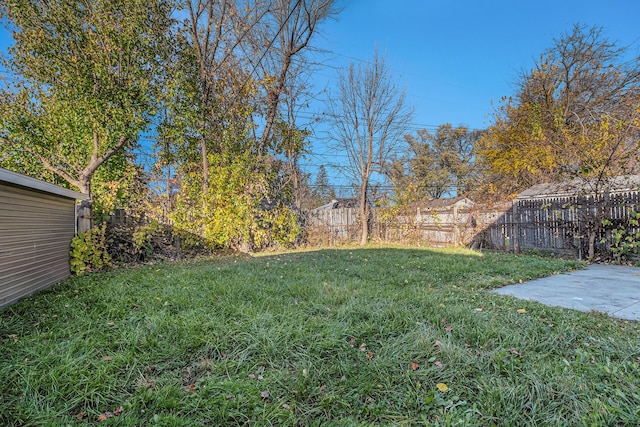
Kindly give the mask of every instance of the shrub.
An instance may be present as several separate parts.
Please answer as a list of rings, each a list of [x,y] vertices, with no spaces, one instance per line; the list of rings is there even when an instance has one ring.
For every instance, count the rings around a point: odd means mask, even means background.
[[[156,245],[154,242],[154,238],[162,232],[161,227],[157,220],[153,220],[147,224],[141,226],[137,231],[133,232],[132,238],[134,250],[139,257],[147,259],[153,255]]]
[[[80,233],[72,239],[70,258],[71,271],[75,274],[79,275],[87,271],[92,271],[101,270],[112,265],[112,260],[108,252],[105,234],[106,234],[106,222],[100,226],[92,229],[84,233]]]
[[[640,224],[640,212],[631,211],[629,220],[614,227],[612,222],[608,220],[603,221],[604,227],[611,227],[611,240],[610,251],[617,261],[625,260],[632,256],[638,256],[640,248],[640,229],[637,228]],[[607,239],[603,238],[601,243],[606,243]]]

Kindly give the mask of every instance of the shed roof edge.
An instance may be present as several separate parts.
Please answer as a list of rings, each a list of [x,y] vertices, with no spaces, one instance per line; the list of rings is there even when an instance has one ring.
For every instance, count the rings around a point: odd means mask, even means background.
[[[83,200],[90,199],[88,195],[83,193],[71,190],[49,183],[15,172],[6,169],[0,168],[0,182],[4,182],[56,195],[67,198],[79,200]]]

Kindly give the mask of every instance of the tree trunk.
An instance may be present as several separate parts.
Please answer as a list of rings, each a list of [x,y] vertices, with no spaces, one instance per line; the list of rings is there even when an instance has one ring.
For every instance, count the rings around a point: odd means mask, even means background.
[[[292,171],[291,171],[293,179],[294,197],[294,201],[297,212],[301,215],[302,209],[302,201],[300,185],[300,181],[298,165],[297,158],[297,153],[291,153],[292,161]]]
[[[593,260],[595,253],[596,230],[592,229],[591,228],[588,232],[588,258],[589,260]]]
[[[202,217],[203,221],[206,217],[207,211],[207,199],[209,184],[209,166],[208,151],[205,138],[201,136],[201,150],[202,172]]]
[[[291,55],[288,51],[285,55],[283,65],[278,79],[276,88],[269,90],[267,96],[268,100],[267,105],[267,114],[264,131],[259,141],[258,148],[258,157],[262,157],[266,149],[266,146],[271,134],[272,130],[277,114],[280,97],[284,89],[285,83],[290,65],[292,53]]]
[[[76,185],[81,193],[89,195],[89,197],[91,196],[90,191],[91,176],[87,176],[81,175],[78,180]]]
[[[361,234],[360,245],[364,245],[368,242],[369,232],[369,212],[367,200],[368,181],[368,177],[363,177],[361,188],[359,212],[361,220]]]
[[[165,206],[164,215],[164,220],[168,222],[169,215],[169,211],[170,213],[172,209],[171,190],[171,166],[170,162],[167,166],[166,190],[167,202]]]

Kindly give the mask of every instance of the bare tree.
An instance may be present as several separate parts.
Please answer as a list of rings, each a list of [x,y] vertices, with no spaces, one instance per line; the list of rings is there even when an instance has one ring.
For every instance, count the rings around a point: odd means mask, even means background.
[[[371,176],[375,173],[383,174],[386,163],[402,139],[406,126],[412,117],[413,111],[405,105],[405,93],[399,90],[393,80],[384,60],[376,50],[372,61],[358,66],[351,64],[345,72],[339,74],[339,95],[330,102],[330,116],[332,123],[331,137],[336,147],[347,154],[349,171],[359,189],[359,215],[361,223],[361,233],[360,244],[365,245],[369,238],[370,208],[368,197]]]
[[[269,148],[268,144],[273,137],[273,128],[281,112],[282,100],[293,84],[291,75],[305,69],[302,65],[294,66],[292,59],[301,57],[303,52],[310,47],[310,42],[321,21],[337,12],[333,7],[334,0],[183,0],[186,12],[179,38],[184,45],[177,75],[187,75],[184,99],[193,100],[192,106],[181,105],[179,110],[189,109],[187,116],[197,123],[188,124],[193,130],[193,146],[197,138],[201,173],[201,192],[204,196],[209,192],[210,171],[209,154],[225,150],[222,135],[242,135],[250,127],[257,128],[250,121],[255,114],[262,117],[262,134],[255,137],[254,151],[260,159]],[[256,95],[258,87],[264,87],[265,97],[258,100]],[[206,216],[206,203],[203,198],[203,216]]]
[[[304,154],[308,139],[307,139],[311,132],[307,129],[298,125],[296,119],[299,113],[299,109],[304,103],[305,98],[310,96],[307,91],[307,85],[296,80],[301,79],[306,79],[308,76],[302,68],[298,67],[293,75],[289,85],[289,89],[285,91],[285,95],[282,100],[283,109],[282,119],[274,125],[280,125],[281,131],[277,142],[273,143],[277,152],[281,152],[285,156],[285,160],[291,184],[293,188],[294,203],[298,212],[302,212],[302,173],[299,167],[299,163],[300,157]]]
[[[305,50],[309,49],[312,38],[317,32],[319,23],[338,13],[335,4],[336,0],[273,0],[269,15],[274,24],[266,27],[267,32],[261,35],[258,41],[264,43],[264,39],[271,39],[267,56],[259,56],[264,59],[263,69],[266,95],[266,99],[264,111],[265,125],[258,142],[258,155],[262,156],[272,135],[272,131],[278,115],[281,101],[286,92],[292,93],[292,81],[300,74],[300,70],[307,68],[302,57]],[[293,63],[295,58],[300,58],[301,62],[296,67]],[[275,31],[275,35],[270,34],[268,30]]]

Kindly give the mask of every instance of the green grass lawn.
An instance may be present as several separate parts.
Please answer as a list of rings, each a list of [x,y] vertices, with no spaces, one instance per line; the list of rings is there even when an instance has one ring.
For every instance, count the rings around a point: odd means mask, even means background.
[[[603,315],[549,307],[489,293],[488,289],[578,267],[578,263],[549,258],[454,250],[387,247],[369,247],[238,257],[137,268],[74,278],[0,311],[0,425],[82,425],[93,424],[125,426],[311,425],[638,425],[640,421],[640,329],[637,323],[611,319]]]

